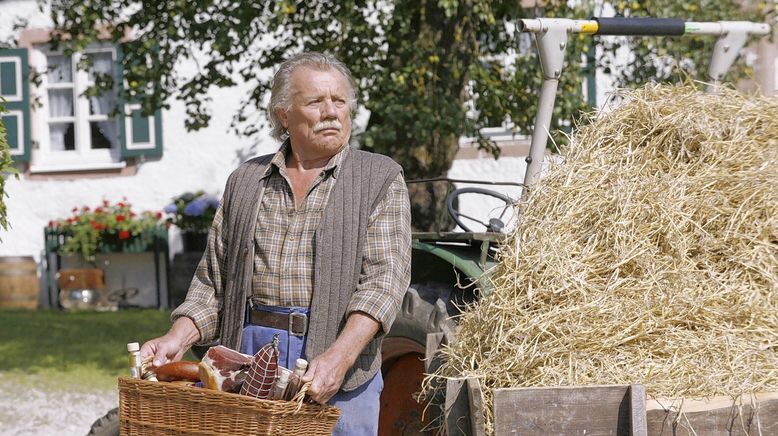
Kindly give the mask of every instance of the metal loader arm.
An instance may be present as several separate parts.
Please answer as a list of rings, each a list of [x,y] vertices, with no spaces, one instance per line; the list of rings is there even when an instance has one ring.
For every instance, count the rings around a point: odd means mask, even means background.
[[[630,36],[658,36],[709,35],[719,36],[715,46],[708,72],[709,79],[716,84],[732,64],[750,35],[764,36],[770,33],[770,25],[763,23],[721,21],[717,22],[688,22],[678,19],[613,17],[584,20],[542,18],[518,20],[517,27],[519,31],[535,34],[543,72],[543,81],[540,94],[538,108],[532,135],[529,155],[526,159],[527,165],[524,184],[529,190],[540,177],[559,80],[564,62],[565,50],[569,33]]]

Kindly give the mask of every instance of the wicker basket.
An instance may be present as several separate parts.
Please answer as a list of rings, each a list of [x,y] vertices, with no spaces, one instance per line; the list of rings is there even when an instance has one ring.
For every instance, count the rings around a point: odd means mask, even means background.
[[[301,435],[330,435],[340,415],[340,410],[333,406],[304,404],[293,401],[270,401],[234,394],[167,383],[151,382],[122,377],[119,380],[120,408],[120,434],[129,436],[138,435],[282,435],[290,436]]]

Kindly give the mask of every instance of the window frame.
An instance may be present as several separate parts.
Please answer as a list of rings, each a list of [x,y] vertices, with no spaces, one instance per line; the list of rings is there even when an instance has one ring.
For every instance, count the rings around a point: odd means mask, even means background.
[[[50,172],[124,168],[126,164],[121,155],[122,142],[120,125],[123,121],[121,112],[115,115],[117,136],[115,145],[109,149],[92,149],[91,122],[109,119],[107,115],[91,115],[89,97],[82,95],[93,83],[89,80],[89,72],[78,68],[78,62],[85,56],[95,53],[110,53],[113,64],[113,75],[117,77],[116,65],[119,53],[116,46],[108,42],[98,42],[92,44],[84,50],[71,55],[71,71],[72,81],[61,84],[57,83],[49,83],[48,70],[50,56],[64,56],[63,50],[51,50],[48,43],[35,44],[30,49],[31,65],[41,77],[40,84],[36,86],[34,92],[41,104],[32,111],[31,117],[34,121],[32,136],[38,146],[33,152],[30,170],[34,172]],[[49,91],[53,89],[73,89],[73,116],[52,119],[50,114]],[[52,150],[50,139],[50,124],[57,122],[73,122],[75,150]],[[119,94],[118,90],[114,90],[117,107],[120,107]]]

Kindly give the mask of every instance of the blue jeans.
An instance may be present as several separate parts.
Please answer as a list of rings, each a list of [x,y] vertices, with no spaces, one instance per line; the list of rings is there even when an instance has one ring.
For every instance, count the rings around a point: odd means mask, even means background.
[[[373,378],[356,389],[348,392],[340,391],[327,402],[341,410],[341,416],[334,429],[332,435],[341,436],[373,436],[377,434],[380,403],[380,394],[383,388],[383,381],[380,370]],[[245,323],[244,325],[240,352],[251,355],[255,354],[260,348],[271,341],[274,334],[279,334],[279,364],[292,370],[297,358],[305,358],[305,337],[290,335],[287,330]],[[304,308],[273,307],[254,304],[255,309],[279,313],[290,313],[295,312],[308,314],[308,309]]]

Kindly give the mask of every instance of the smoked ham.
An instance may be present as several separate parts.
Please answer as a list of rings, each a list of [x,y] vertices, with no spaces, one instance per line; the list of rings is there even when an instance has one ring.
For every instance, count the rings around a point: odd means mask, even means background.
[[[244,381],[246,380],[247,372],[253,360],[253,356],[243,354],[223,346],[217,346],[209,349],[206,353],[199,365],[199,376],[205,388],[235,393],[239,392]]]

